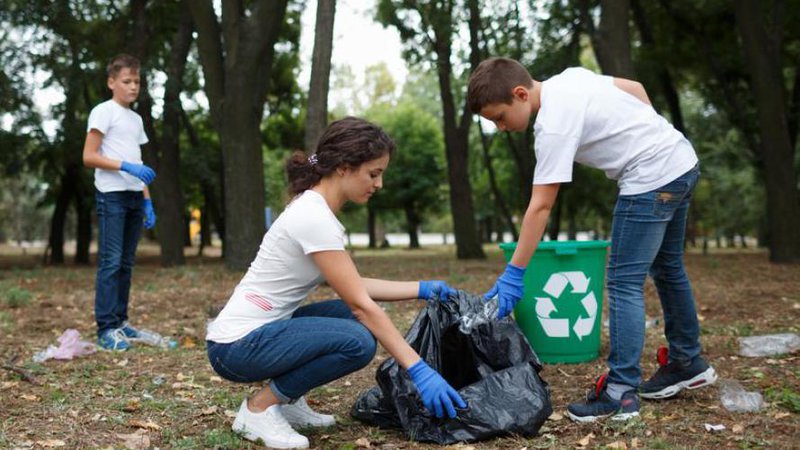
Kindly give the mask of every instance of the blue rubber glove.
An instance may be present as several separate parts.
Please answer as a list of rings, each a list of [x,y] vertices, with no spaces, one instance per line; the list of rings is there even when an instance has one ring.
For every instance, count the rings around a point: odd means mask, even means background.
[[[418,298],[425,300],[430,300],[436,295],[442,303],[448,301],[451,295],[456,295],[456,289],[449,286],[446,282],[439,280],[427,280],[423,281],[419,281]]]
[[[155,179],[156,175],[155,171],[149,167],[143,164],[130,163],[126,161],[123,161],[120,170],[128,173],[138,178],[142,181],[147,185],[148,185]]]
[[[484,296],[484,300],[488,300],[496,295],[499,297],[498,302],[498,313],[497,318],[502,319],[512,312],[516,304],[523,295],[523,277],[525,272],[525,268],[521,268],[509,263],[494,285]]]
[[[146,197],[143,202],[143,207],[145,215],[144,225],[146,229],[151,229],[155,226],[156,222],[156,215],[153,207],[152,200]]]
[[[426,408],[433,413],[439,418],[443,417],[445,410],[449,418],[455,418],[457,414],[454,405],[464,409],[467,406],[456,390],[451,387],[444,378],[421,359],[416,363],[407,369],[418,391]]]

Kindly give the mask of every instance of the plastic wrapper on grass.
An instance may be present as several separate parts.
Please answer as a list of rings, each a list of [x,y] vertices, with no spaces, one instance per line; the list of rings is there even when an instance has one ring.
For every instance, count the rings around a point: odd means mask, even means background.
[[[539,375],[541,363],[514,320],[506,319],[481,324],[464,333],[459,330],[460,318],[466,315],[481,314],[484,306],[482,297],[460,291],[447,302],[430,301],[419,314],[406,335],[406,339],[427,363],[441,374],[469,405],[466,409],[459,409],[457,418],[437,418],[425,409],[414,385],[407,373],[392,357],[383,362],[376,373],[377,386],[361,394],[351,410],[351,415],[360,421],[386,428],[401,428],[409,439],[444,444],[475,441],[512,434],[530,436],[536,433],[552,412],[552,408],[547,385]]]

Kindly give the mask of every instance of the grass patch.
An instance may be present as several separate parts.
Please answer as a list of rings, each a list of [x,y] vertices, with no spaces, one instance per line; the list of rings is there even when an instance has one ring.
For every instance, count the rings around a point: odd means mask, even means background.
[[[12,331],[14,327],[13,324],[13,320],[10,314],[4,311],[0,311],[0,330],[4,332],[4,333],[8,333]]]
[[[5,286],[0,287],[4,301],[9,308],[20,308],[29,305],[33,296],[31,292],[25,289],[14,286],[9,287]]]
[[[800,394],[788,387],[784,387],[781,389],[771,387],[766,389],[765,393],[770,402],[776,403],[785,409],[795,413],[800,413]]]

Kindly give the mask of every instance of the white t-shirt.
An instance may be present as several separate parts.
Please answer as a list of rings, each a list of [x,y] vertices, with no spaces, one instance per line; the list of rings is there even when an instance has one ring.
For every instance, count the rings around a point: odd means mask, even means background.
[[[345,229],[331,210],[323,197],[313,190],[307,190],[291,202],[264,236],[258,254],[224,308],[208,327],[206,339],[220,343],[234,342],[267,323],[289,318],[299,306],[324,279],[310,255],[315,252],[345,249]]]
[[[99,150],[101,155],[113,159],[138,164],[142,163],[140,146],[148,142],[141,117],[129,108],[124,107],[112,99],[97,105],[90,113],[87,125],[87,132],[95,129],[103,133],[103,139]],[[120,170],[113,170],[95,169],[95,186],[99,192],[128,191],[142,191],[145,185],[140,179]]]
[[[618,181],[621,195],[639,194],[656,189],[674,180],[694,167],[698,161],[694,149],[685,137],[651,107],[614,85],[612,77],[599,75],[582,68],[570,68],[542,83],[540,108],[534,124],[536,163],[533,184],[563,183],[572,181],[573,163],[576,162],[605,171],[607,177]]]

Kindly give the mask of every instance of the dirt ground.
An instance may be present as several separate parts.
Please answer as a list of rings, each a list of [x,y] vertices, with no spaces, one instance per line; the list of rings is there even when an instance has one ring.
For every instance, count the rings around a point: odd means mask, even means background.
[[[70,361],[32,362],[32,355],[56,342],[65,329],[76,328],[85,340],[94,340],[93,300],[95,267],[42,268],[36,255],[0,255],[0,378],[0,448],[127,448],[198,449],[262,448],[235,435],[229,428],[243,396],[257,388],[253,385],[237,385],[218,378],[207,362],[204,339],[205,326],[210,314],[223,304],[243,273],[226,271],[219,259],[190,257],[187,266],[167,269],[159,267],[156,247],[143,244],[134,274],[130,313],[132,324],[172,336],[181,344],[174,351],[141,346],[124,353],[100,352]],[[643,401],[641,421],[576,425],[566,418],[565,405],[582,397],[595,378],[606,370],[607,334],[603,333],[601,358],[591,363],[546,365],[541,375],[550,385],[555,413],[537,436],[514,436],[446,447],[452,449],[616,448],[779,448],[800,448],[800,357],[797,353],[766,358],[738,357],[738,336],[800,331],[800,265],[772,265],[761,251],[687,255],[688,270],[696,293],[705,355],[723,379],[736,380],[748,390],[761,392],[766,406],[757,413],[732,413],[723,408],[717,386],[682,393],[670,401]],[[418,449],[443,447],[410,441],[400,432],[369,427],[349,417],[349,410],[360,392],[374,385],[374,372],[387,355],[382,349],[369,367],[307,394],[312,407],[337,416],[337,426],[320,430],[304,430],[313,448],[330,449]],[[410,280],[440,278],[471,292],[485,292],[504,265],[501,253],[487,245],[488,258],[483,261],[456,261],[452,248],[374,251],[354,250],[355,261],[364,276]],[[656,370],[655,351],[663,342],[663,321],[647,330],[643,370],[646,378]],[[402,332],[409,326],[422,304],[411,301],[387,305],[387,310]],[[648,319],[658,318],[661,310],[651,282],[646,287]],[[327,287],[315,292],[314,299],[331,298],[332,292]],[[707,431],[705,424],[726,426],[722,431]]]

